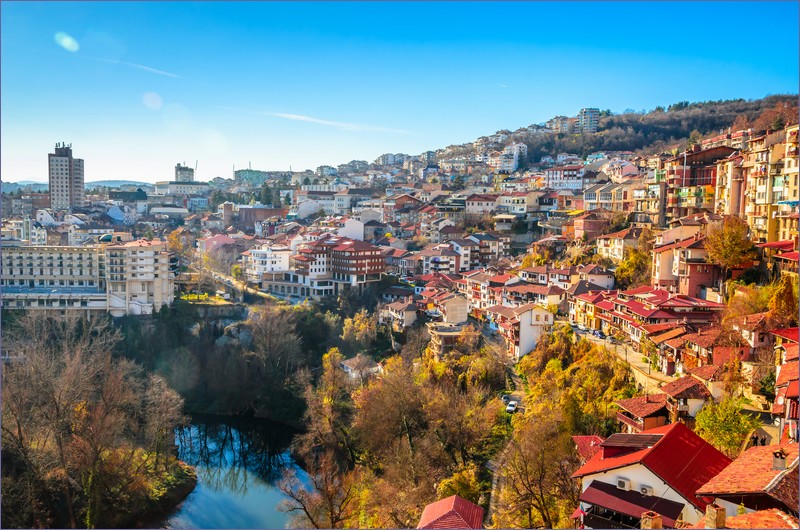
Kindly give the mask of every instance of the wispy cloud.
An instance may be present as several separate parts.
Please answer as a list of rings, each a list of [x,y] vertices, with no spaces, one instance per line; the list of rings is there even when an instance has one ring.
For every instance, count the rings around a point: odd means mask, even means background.
[[[508,85],[498,83],[497,86],[503,88],[508,88]]]
[[[113,59],[94,57],[90,57],[93,59],[108,63],[127,66],[147,72],[172,78],[181,79],[179,75],[173,73],[136,63]]]
[[[289,120],[306,122],[326,126],[332,127],[347,131],[363,132],[367,131],[376,132],[389,132],[394,133],[407,134],[409,131],[370,125],[326,120],[304,115],[288,113],[272,113],[271,116]]]

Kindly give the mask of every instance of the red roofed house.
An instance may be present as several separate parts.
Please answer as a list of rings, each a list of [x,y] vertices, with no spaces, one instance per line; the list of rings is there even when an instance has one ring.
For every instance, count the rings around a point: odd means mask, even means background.
[[[509,307],[498,305],[487,308],[484,312],[489,320],[490,329],[497,330],[504,339],[509,356],[516,361],[534,349],[540,339],[551,327],[554,321],[554,317],[550,312],[540,305],[534,304],[527,304],[519,307]]]
[[[642,228],[627,228],[620,231],[609,234],[598,236],[596,240],[597,254],[603,257],[611,259],[620,262],[625,259],[625,250],[628,248],[636,248],[642,232]]]
[[[708,512],[693,528],[707,529],[712,528],[749,529],[759,528],[768,529],[794,529],[798,528],[798,518],[781,510],[775,509],[760,510],[730,517],[722,510],[720,515],[716,515],[713,505],[709,505]]]
[[[653,248],[652,280],[650,284],[654,287],[661,287],[694,297],[702,297],[704,289],[717,288],[721,274],[719,267],[705,261],[706,253],[703,234],[697,233],[693,237]]]
[[[670,422],[684,422],[693,427],[695,417],[700,410],[708,401],[712,400],[712,396],[710,392],[706,387],[703,381],[690,375],[686,375],[661,387],[660,390],[667,395],[667,409],[670,415]]]
[[[424,509],[417,527],[418,529],[439,528],[478,529],[484,528],[483,523],[484,508],[483,508],[456,495],[454,495],[428,505]]]
[[[577,435],[572,437],[572,439],[575,443],[577,452],[580,458],[582,464],[584,464],[594,456],[598,452],[601,450],[600,445],[603,441],[603,438],[595,435],[589,435],[585,436]]]
[[[704,514],[708,501],[696,496],[697,489],[728,466],[731,460],[679,422],[634,434],[614,434],[600,444],[601,450],[571,476],[581,479],[580,505],[575,517],[580,517],[585,528],[638,528],[644,512],[652,511],[661,515],[664,527],[675,528],[679,522],[695,524]]]
[[[790,512],[796,516],[798,512],[798,444],[786,444],[781,447],[775,446],[752,446],[744,452],[722,471],[698,488],[697,495],[714,500],[715,504],[725,508],[727,515],[736,515],[740,504],[749,512],[774,508]]]
[[[787,439],[794,441],[798,441],[798,409],[800,409],[800,400],[798,390],[799,385],[798,362],[798,347],[800,347],[797,343],[787,343],[777,347],[776,351],[779,355],[780,364],[776,368],[775,399],[771,412],[780,418],[780,426],[781,440]]]
[[[617,413],[617,419],[620,423],[620,427],[621,431],[631,434],[635,434],[647,430],[665,425],[669,422],[669,414],[667,410],[667,394],[658,394],[648,395],[626,399],[618,400],[614,402],[620,409]]]

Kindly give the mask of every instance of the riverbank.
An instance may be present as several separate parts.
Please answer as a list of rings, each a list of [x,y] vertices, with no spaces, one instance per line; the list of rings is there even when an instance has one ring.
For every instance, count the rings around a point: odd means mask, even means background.
[[[162,471],[148,473],[147,478],[147,497],[140,502],[132,505],[130,511],[120,510],[118,518],[114,522],[113,527],[124,528],[152,528],[151,522],[161,519],[174,510],[195,490],[198,480],[195,468],[186,463],[171,457],[168,465]]]

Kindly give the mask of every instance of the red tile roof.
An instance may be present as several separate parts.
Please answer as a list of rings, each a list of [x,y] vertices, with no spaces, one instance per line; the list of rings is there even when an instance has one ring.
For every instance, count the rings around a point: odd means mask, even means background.
[[[701,399],[703,400],[711,398],[711,394],[700,379],[686,375],[661,387],[660,390],[674,399]]]
[[[681,503],[655,496],[644,495],[637,491],[629,491],[618,489],[615,485],[593,480],[586,490],[579,497],[580,501],[595,505],[637,518],[641,517],[644,512],[653,511],[661,515],[663,523],[673,528],[684,507]]]
[[[621,408],[639,418],[645,418],[666,407],[667,397],[666,393],[649,395],[619,400],[613,402]]]
[[[794,327],[790,328],[771,330],[770,333],[783,339],[791,341],[795,343],[800,342],[800,328]]]
[[[792,362],[781,365],[780,370],[775,385],[776,387],[785,386],[790,382],[794,380],[798,380],[798,368],[800,365],[798,362]]]
[[[723,367],[730,360],[733,355],[738,355],[739,359],[743,361],[749,360],[750,355],[750,351],[749,347],[743,346],[738,347],[736,346],[716,346],[713,351],[712,358],[712,363],[716,366]]]
[[[785,356],[784,358],[785,362],[794,361],[798,359],[800,351],[800,344],[796,343],[787,343],[783,345],[785,352]]]
[[[707,482],[730,464],[731,460],[697,435],[682,423],[677,423],[641,432],[642,435],[663,434],[662,438],[651,447],[630,453],[603,459],[601,453],[596,454],[593,458],[572,475],[574,479],[626,466],[637,464],[643,465],[660,478],[693,505],[704,511],[707,502],[695,496],[696,489]]]
[[[702,348],[706,349],[713,346],[723,330],[720,327],[712,328],[699,329],[697,333],[686,334],[683,338],[687,341],[696,344]]]
[[[798,518],[794,516],[775,508],[771,508],[766,510],[761,510],[734,516],[726,517],[725,528],[738,529],[766,528],[773,529],[794,529],[798,528]],[[704,515],[692,528],[697,528],[702,529],[707,527],[705,525],[706,519]]]
[[[697,489],[697,494],[705,496],[724,496],[748,494],[767,494],[781,502],[794,507],[798,505],[797,469],[798,461],[798,447],[796,443],[782,445],[781,449],[787,454],[785,469],[777,470],[773,468],[773,453],[778,450],[778,446],[754,446],[748,449],[721,472]],[[788,486],[794,486],[787,489],[783,483],[787,481]]]
[[[768,248],[773,249],[788,250],[793,248],[794,244],[794,240],[785,240],[772,242],[767,243],[757,244],[756,247],[761,248]]]
[[[717,381],[719,375],[721,371],[720,367],[713,365],[707,365],[688,370],[691,375],[704,381]]]
[[[791,381],[786,390],[785,395],[786,398],[796,398],[800,397],[800,381],[796,380]]]
[[[595,435],[588,436],[571,436],[576,445],[578,453],[584,461],[588,461],[596,453],[601,449],[599,444],[603,441],[603,438]]]
[[[454,495],[428,505],[424,509],[417,528],[464,528],[479,529],[484,528],[483,521],[484,509],[456,495]]]
[[[786,252],[781,254],[777,254],[773,257],[787,260],[798,261],[798,260],[800,256],[800,252],[796,251],[792,251],[794,252]]]

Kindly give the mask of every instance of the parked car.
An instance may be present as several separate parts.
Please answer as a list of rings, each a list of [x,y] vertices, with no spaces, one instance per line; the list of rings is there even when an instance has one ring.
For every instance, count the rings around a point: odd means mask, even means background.
[[[581,331],[587,331],[587,328],[582,324],[578,324],[578,329]]]
[[[601,339],[605,339],[606,337],[606,335],[600,330],[594,330],[593,335]]]
[[[508,404],[510,400],[510,395],[506,394],[503,394],[501,397],[501,401],[502,399],[503,403]]]
[[[516,401],[510,401],[507,406],[505,411],[509,413],[513,413],[517,410],[518,404]]]

